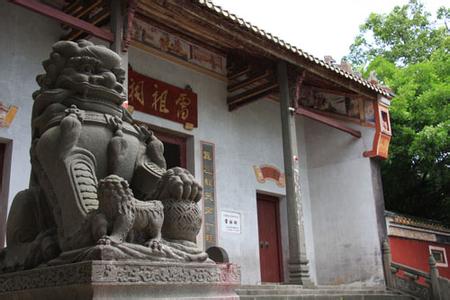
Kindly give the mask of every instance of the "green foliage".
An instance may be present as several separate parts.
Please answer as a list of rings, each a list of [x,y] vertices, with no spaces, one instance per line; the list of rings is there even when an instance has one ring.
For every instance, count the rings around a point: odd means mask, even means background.
[[[439,220],[450,223],[450,46],[450,40],[446,26],[450,12],[449,8],[440,8],[437,15],[438,19],[432,24],[429,19],[430,14],[424,11],[422,4],[415,0],[411,0],[408,5],[397,7],[388,15],[371,14],[366,23],[361,26],[361,32],[351,47],[350,60],[357,63],[370,62],[364,66],[364,74],[375,71],[384,84],[388,85],[396,95],[392,100],[390,110],[393,135],[391,142],[389,159],[382,163],[382,172],[385,200],[387,209]],[[370,33],[373,37],[374,43],[368,43],[366,37]],[[440,27],[430,25],[436,24],[441,20]]]
[[[399,65],[405,65],[422,61],[429,58],[434,51],[441,47],[447,36],[447,28],[440,26],[435,22],[430,22],[430,14],[424,10],[423,4],[416,0],[410,0],[409,4],[402,6],[397,6],[387,15],[371,13],[365,23],[360,26],[360,33],[355,39],[354,43],[350,46],[350,53],[346,59],[356,65],[364,65],[380,55],[388,60]],[[445,22],[449,15],[449,10],[441,7],[438,14],[440,19]]]

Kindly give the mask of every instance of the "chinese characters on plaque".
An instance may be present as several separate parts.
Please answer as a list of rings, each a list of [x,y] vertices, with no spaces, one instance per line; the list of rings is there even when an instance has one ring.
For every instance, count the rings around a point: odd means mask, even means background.
[[[198,126],[197,121],[197,95],[189,89],[182,89],[143,75],[129,69],[128,76],[128,99],[129,105],[133,106],[134,110],[143,112],[183,124],[186,129],[191,129]]]
[[[215,176],[214,153],[214,144],[203,142],[201,143],[202,159],[202,168],[203,188],[204,216],[204,232],[205,250],[212,246],[216,246],[216,221],[215,188]]]

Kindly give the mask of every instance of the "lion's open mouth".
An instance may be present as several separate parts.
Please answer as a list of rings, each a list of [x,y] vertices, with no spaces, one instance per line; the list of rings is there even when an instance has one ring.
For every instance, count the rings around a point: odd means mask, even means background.
[[[76,82],[66,77],[61,83],[64,88],[75,91],[77,98],[88,101],[102,102],[109,105],[113,104],[117,106],[121,106],[124,101],[126,101],[126,95],[122,93],[119,93],[113,89],[98,85],[87,82]]]

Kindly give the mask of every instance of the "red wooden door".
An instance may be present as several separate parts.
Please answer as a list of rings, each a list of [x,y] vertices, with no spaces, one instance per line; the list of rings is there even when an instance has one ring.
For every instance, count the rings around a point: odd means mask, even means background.
[[[257,199],[258,224],[259,238],[260,263],[261,275],[261,282],[282,282],[281,245],[279,226],[279,221],[278,198],[266,195],[258,194]]]

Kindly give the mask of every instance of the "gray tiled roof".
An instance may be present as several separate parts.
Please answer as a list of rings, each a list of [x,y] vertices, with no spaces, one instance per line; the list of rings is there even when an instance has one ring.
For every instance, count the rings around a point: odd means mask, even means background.
[[[393,222],[402,225],[418,227],[422,228],[435,230],[439,231],[450,232],[450,227],[447,225],[435,220],[426,219],[418,217],[407,215],[400,213],[385,210],[385,216],[393,218]]]
[[[256,26],[223,9],[209,0],[194,0],[194,2],[208,9],[212,12],[232,22],[249,31],[270,41],[276,45],[280,46],[322,67],[333,71],[344,77],[352,80],[370,89],[390,98],[392,95],[386,90],[379,86],[373,84],[354,74],[349,73],[334,65],[328,63],[292,45]]]

